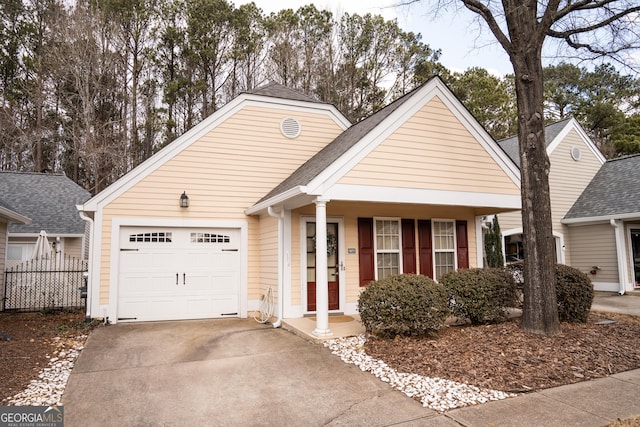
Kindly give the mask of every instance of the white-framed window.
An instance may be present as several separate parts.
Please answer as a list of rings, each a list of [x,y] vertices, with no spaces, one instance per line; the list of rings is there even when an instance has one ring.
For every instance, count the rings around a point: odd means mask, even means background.
[[[456,257],[455,220],[432,220],[433,251],[434,261],[434,279],[437,280],[445,274],[456,269]]]
[[[31,259],[33,252],[35,248],[35,243],[8,243],[7,250],[7,261],[25,261]]]
[[[402,273],[401,262],[401,228],[400,219],[396,218],[374,218],[374,232],[376,279],[379,280],[393,275]]]

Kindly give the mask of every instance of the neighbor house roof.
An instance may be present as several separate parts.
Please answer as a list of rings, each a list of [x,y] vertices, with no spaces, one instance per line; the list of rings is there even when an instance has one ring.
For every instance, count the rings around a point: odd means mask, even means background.
[[[27,217],[18,212],[15,208],[4,199],[0,198],[0,222],[15,223],[19,223],[26,224],[30,222],[30,218]]]
[[[513,136],[496,142],[519,168],[520,166],[518,136]],[[573,118],[571,117],[546,126],[545,127],[545,144],[547,148],[558,136],[566,126]]]
[[[37,234],[43,229],[49,234],[84,234],[85,222],[80,218],[75,205],[83,203],[90,198],[90,194],[72,181],[63,174],[26,173],[14,172],[0,172],[0,191],[5,201],[9,199],[14,211],[31,219],[31,224],[9,224],[9,233]]]
[[[608,160],[600,169],[565,216],[563,223],[582,222],[587,219],[596,220],[605,220],[619,218],[640,216],[640,175],[640,154]]]

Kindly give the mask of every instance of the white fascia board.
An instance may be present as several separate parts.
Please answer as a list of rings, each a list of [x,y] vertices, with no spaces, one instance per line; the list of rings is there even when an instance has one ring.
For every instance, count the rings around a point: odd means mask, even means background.
[[[321,192],[323,188],[329,188],[386,139],[437,95],[472,135],[493,158],[496,162],[513,182],[520,188],[520,171],[493,139],[479,124],[438,78],[434,78],[371,131],[335,162],[311,181],[307,186],[314,195]]]
[[[594,217],[587,217],[566,219],[562,219],[560,222],[568,226],[577,225],[588,225],[597,223],[608,222],[613,219],[614,220],[633,220],[640,219],[640,212],[635,212],[631,213],[621,214],[598,216]]]
[[[307,187],[303,186],[298,186],[277,195],[266,200],[256,204],[249,208],[245,210],[245,215],[253,215],[265,210],[269,207],[275,206],[284,203],[293,198],[297,196],[304,195],[308,194]]]
[[[83,233],[51,233],[47,232],[47,238],[57,237],[64,238],[74,238],[83,237],[86,235]],[[39,237],[40,233],[15,233],[7,232],[8,236],[12,238],[35,238]]]
[[[12,223],[29,224],[32,222],[31,219],[12,210],[0,206],[0,217],[6,218],[8,221],[8,223]]]
[[[521,196],[490,193],[482,193],[459,191],[423,189],[354,185],[336,184],[322,194],[332,200],[412,204],[481,207],[486,207],[517,210],[521,209]]]
[[[202,121],[171,143],[119,179],[97,195],[85,202],[80,211],[96,211],[99,205],[110,203],[155,170],[190,146],[243,108],[252,106],[263,107],[267,106],[290,111],[323,113],[330,117],[344,130],[351,125],[348,121],[333,105],[299,101],[248,94],[242,94]]]
[[[575,130],[583,141],[594,155],[601,165],[605,163],[606,159],[602,153],[597,148],[593,142],[586,133],[578,121],[574,118],[573,118],[567,122],[567,123],[560,133],[556,137],[547,147],[547,155],[550,155],[560,144],[571,130]]]

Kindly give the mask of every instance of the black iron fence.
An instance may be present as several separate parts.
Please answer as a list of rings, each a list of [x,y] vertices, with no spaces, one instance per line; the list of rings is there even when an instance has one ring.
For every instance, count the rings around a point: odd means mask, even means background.
[[[1,307],[2,311],[8,310],[25,311],[38,311],[48,309],[71,308],[84,307],[86,294],[84,274],[88,269],[87,261],[66,256],[63,260],[51,259],[43,259],[27,261],[7,269],[4,273],[4,287]]]

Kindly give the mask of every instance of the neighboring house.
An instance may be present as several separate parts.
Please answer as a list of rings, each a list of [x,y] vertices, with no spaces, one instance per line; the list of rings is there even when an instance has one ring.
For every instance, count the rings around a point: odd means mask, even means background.
[[[19,221],[9,224],[6,242],[6,252],[2,258],[6,262],[5,269],[30,259],[33,253],[36,241],[41,231],[45,231],[49,240],[59,259],[66,257],[86,258],[88,243],[87,223],[81,219],[75,206],[84,202],[90,198],[90,194],[63,174],[0,172],[0,193],[5,201],[9,201],[14,210],[31,221]]]
[[[640,197],[640,155],[633,155],[607,161],[598,172],[562,220],[563,225],[569,227],[570,242],[572,249],[572,261],[571,265],[585,272],[590,272],[592,280],[596,289],[622,293],[640,288]]]
[[[520,182],[517,168],[438,77],[433,79],[352,127],[336,108],[273,83],[242,94],[77,209],[92,220],[89,289],[89,316],[108,318],[109,322],[229,317],[244,317],[258,308],[261,296],[269,286],[276,294],[278,319],[316,315],[316,336],[329,336],[328,313],[356,313],[359,293],[370,281],[397,273],[421,273],[439,279],[446,271],[482,265],[482,216],[520,209]]]
[[[7,256],[8,234],[8,229],[10,224],[28,224],[32,221],[27,217],[21,214],[7,202],[0,197],[0,271],[4,272]]]
[[[569,118],[545,127],[546,145],[550,163],[549,183],[553,233],[555,240],[556,262],[573,266],[573,251],[579,249],[568,242],[568,227],[561,221],[606,160],[579,124],[575,118]],[[503,238],[503,249],[506,263],[522,260],[525,256],[523,249],[521,211],[499,214],[498,218]],[[519,168],[520,165],[519,150],[517,137],[513,137],[497,142]],[[590,269],[583,272],[589,273]]]

